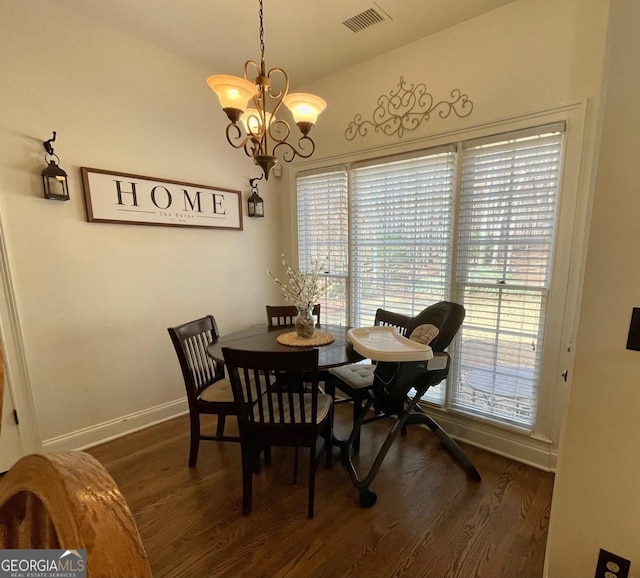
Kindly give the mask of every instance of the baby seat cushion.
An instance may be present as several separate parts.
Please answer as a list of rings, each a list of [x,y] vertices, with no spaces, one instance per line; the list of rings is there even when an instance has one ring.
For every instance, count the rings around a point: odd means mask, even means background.
[[[435,325],[429,324],[421,324],[415,328],[412,332],[409,337],[410,340],[426,345],[429,345],[434,338],[439,334],[439,329]]]

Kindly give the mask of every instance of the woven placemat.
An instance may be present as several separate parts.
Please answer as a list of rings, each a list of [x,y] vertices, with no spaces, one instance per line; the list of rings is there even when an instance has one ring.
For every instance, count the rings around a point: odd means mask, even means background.
[[[298,337],[295,331],[282,334],[277,336],[277,342],[283,345],[295,347],[306,346],[304,347],[326,345],[335,341],[334,336],[326,332],[316,330],[311,338],[303,339]]]

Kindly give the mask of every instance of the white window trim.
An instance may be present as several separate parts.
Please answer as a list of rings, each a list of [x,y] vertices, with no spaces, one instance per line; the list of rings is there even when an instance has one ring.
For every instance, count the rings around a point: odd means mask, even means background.
[[[538,404],[540,408],[537,421],[531,433],[506,425],[489,423],[441,408],[429,407],[429,411],[454,438],[545,470],[555,471],[560,436],[567,409],[572,369],[587,246],[588,218],[590,207],[590,183],[591,173],[583,158],[586,100],[579,100],[541,110],[470,126],[456,130],[408,140],[383,147],[374,147],[339,155],[319,157],[309,161],[295,163],[293,170],[289,171],[290,209],[292,220],[290,254],[297,255],[296,172],[318,169],[450,144],[556,122],[566,122],[565,148],[561,179],[555,256],[552,268],[552,287],[566,287],[565,291],[550,291],[544,339],[543,363]],[[562,375],[566,370],[569,376],[566,383]]]

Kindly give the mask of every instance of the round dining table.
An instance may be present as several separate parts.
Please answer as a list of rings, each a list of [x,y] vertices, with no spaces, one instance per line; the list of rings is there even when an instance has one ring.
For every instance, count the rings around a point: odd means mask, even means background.
[[[278,343],[277,337],[282,334],[295,331],[292,326],[271,328],[267,324],[251,326],[251,328],[222,336],[216,341],[211,343],[207,348],[208,354],[218,362],[224,362],[222,348],[227,347],[245,350],[267,352],[290,351],[294,349],[308,349],[303,346],[289,346]],[[317,347],[319,352],[318,370],[323,371],[353,362],[353,358],[349,357],[346,345],[346,333],[349,328],[345,326],[335,325],[323,325],[317,327],[317,330],[331,334],[334,338],[333,342],[326,345],[309,346],[308,348]]]

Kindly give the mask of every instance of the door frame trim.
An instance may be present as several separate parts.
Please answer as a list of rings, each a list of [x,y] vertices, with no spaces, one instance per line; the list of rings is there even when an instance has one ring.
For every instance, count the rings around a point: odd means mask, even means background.
[[[19,417],[18,431],[23,455],[41,452],[42,449],[33,400],[18,311],[12,279],[2,220],[0,219],[0,335],[4,349],[5,373],[5,385],[11,402]]]

